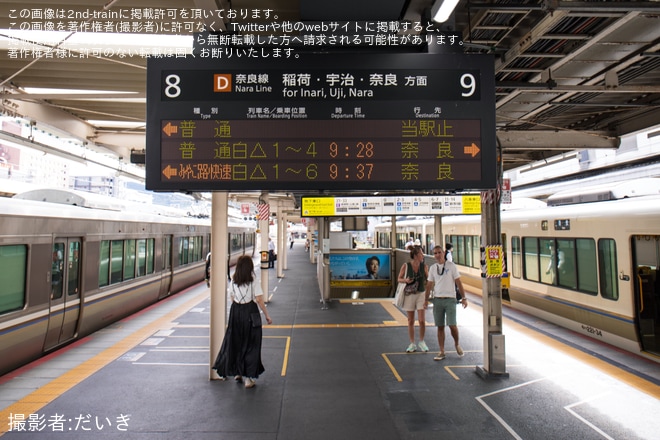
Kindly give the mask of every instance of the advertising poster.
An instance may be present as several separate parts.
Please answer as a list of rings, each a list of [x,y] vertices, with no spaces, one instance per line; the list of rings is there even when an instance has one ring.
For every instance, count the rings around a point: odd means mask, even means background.
[[[331,275],[331,285],[336,286],[346,286],[350,285],[363,286],[380,286],[389,285],[391,281],[390,276],[391,270],[389,253],[374,253],[366,254],[344,253],[330,254],[329,258]]]

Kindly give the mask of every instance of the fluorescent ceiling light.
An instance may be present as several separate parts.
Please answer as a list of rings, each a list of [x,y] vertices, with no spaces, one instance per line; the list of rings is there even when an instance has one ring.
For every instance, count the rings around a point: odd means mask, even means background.
[[[68,89],[67,88],[59,89],[31,87],[25,87],[23,90],[28,94],[24,95],[14,94],[11,98],[18,99],[34,97],[41,99],[49,99],[57,97],[61,97],[62,99],[91,101],[108,102],[135,103],[146,103],[146,98],[143,93],[116,91],[92,90]]]
[[[446,22],[450,17],[459,1],[460,0],[436,0],[432,8],[431,13],[432,20],[436,22],[441,23]]]
[[[93,126],[102,127],[106,127],[123,128],[130,129],[141,128],[146,126],[146,121],[138,121],[134,122],[130,121],[119,121],[97,120],[88,120],[87,122]]]
[[[50,88],[30,87],[26,87],[22,90],[30,94],[125,94],[126,92],[117,91],[95,90],[73,89],[60,89]]]

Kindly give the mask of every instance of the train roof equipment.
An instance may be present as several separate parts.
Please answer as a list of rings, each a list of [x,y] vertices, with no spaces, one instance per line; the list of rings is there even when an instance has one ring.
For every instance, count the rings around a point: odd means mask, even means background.
[[[125,208],[125,204],[118,200],[111,197],[105,197],[97,194],[89,193],[84,193],[77,191],[58,189],[47,188],[42,189],[31,190],[16,194],[13,198],[25,200],[38,201],[59,204],[69,205],[95,209],[101,209],[115,211],[121,211]]]
[[[49,188],[41,188],[18,193],[12,197],[16,199],[44,202],[66,205],[99,210],[121,212],[130,211],[134,211],[146,213],[154,215],[180,218],[190,216],[183,210],[163,205],[123,201],[111,196],[81,191]]]
[[[547,206],[554,206],[595,202],[628,198],[652,195],[660,195],[660,178],[646,178],[616,183],[611,183],[560,191],[548,197],[547,202]]]

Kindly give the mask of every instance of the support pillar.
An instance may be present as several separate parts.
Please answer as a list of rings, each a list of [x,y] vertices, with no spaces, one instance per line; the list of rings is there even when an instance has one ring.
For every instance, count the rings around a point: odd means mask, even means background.
[[[286,242],[286,221],[283,217],[283,212],[281,207],[278,202],[276,210],[277,228],[277,235],[276,252],[278,256],[278,260],[275,266],[276,272],[278,278],[283,278],[284,257]]]
[[[260,253],[262,257],[261,260],[261,286],[266,302],[268,301],[269,283],[268,263],[264,264],[264,251],[267,259],[268,255],[269,231],[270,208],[266,216],[259,215],[259,222],[261,249]],[[259,200],[259,204],[269,204],[269,197],[268,192],[263,192]]]
[[[228,230],[228,192],[212,192],[212,206],[211,263],[210,325],[210,363],[209,378],[214,381],[220,378],[212,368],[222,343],[227,323],[227,310],[228,248],[227,244]]]
[[[476,366],[476,371],[479,376],[486,379],[509,377],[506,371],[505,346],[504,335],[502,329],[501,277],[488,277],[486,267],[486,246],[492,246],[501,245],[501,227],[498,190],[489,190],[481,192],[481,225],[483,241],[482,246],[482,259],[483,325],[483,341],[484,345],[483,356],[484,366]]]
[[[443,236],[442,227],[442,216],[437,214],[434,218],[434,228],[433,232],[434,236],[434,246],[440,246],[445,250],[445,241]],[[432,252],[432,248],[429,252],[430,253]]]
[[[284,271],[288,269],[288,257],[290,246],[290,241],[289,241],[292,236],[289,231],[288,224],[288,211],[282,211],[282,215],[281,219],[285,226],[284,227],[283,248],[284,252],[282,253],[281,257],[282,270]]]

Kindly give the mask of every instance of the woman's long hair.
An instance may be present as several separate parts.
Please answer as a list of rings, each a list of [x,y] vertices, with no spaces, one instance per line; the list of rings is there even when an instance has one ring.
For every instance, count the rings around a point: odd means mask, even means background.
[[[232,279],[236,285],[240,286],[252,283],[254,280],[254,265],[251,257],[247,255],[239,256]]]

